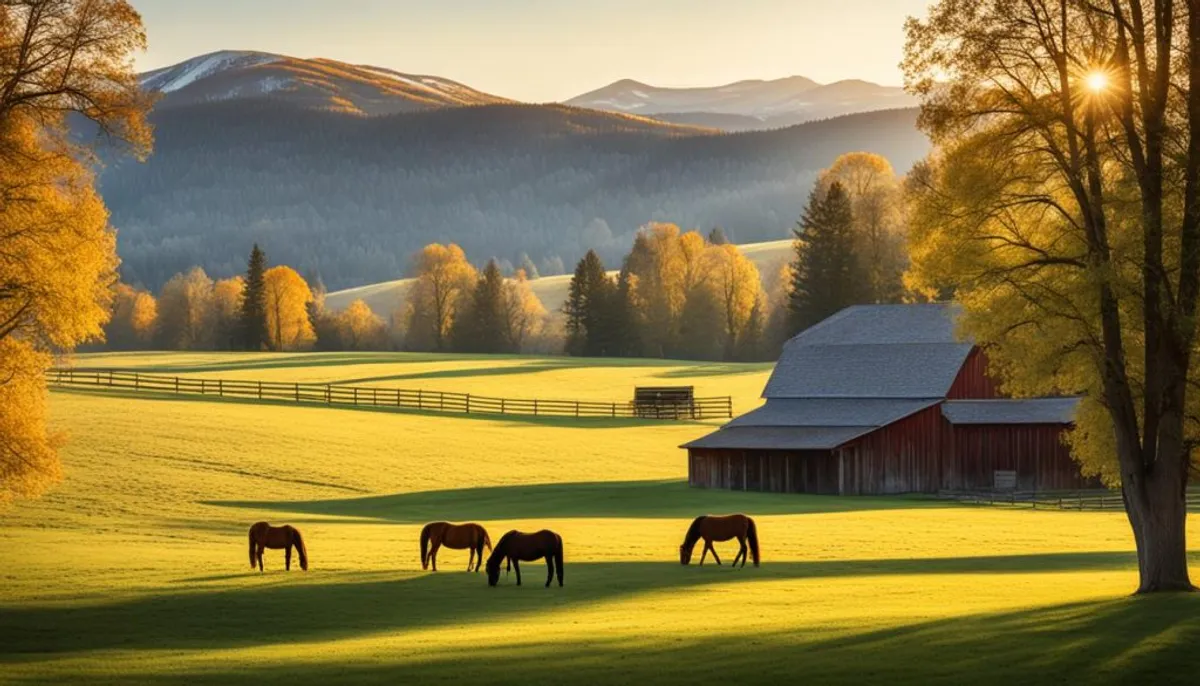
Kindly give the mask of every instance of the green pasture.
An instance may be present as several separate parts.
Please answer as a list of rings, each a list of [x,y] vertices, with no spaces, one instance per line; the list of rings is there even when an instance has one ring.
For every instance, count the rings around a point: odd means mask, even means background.
[[[1196,683],[1200,669],[1200,600],[1194,597],[1132,598],[1136,567],[1128,527],[1120,513],[1048,511],[952,505],[918,498],[832,498],[695,490],[685,486],[685,455],[675,446],[714,428],[715,423],[458,416],[78,391],[52,393],[54,427],[66,432],[66,480],[45,498],[0,512],[0,683],[559,683],[1063,684]],[[178,353],[79,356],[74,364],[226,378],[360,383],[514,397],[624,399],[636,384],[689,383],[702,395],[733,395],[738,412],[754,407],[769,366],[403,355],[227,355]],[[420,571],[416,533],[429,519],[480,520],[496,539],[507,529],[553,528],[564,536],[566,587],[543,589],[544,565],[523,564],[525,585],[488,588],[482,574],[466,574],[467,552],[442,550],[437,574]],[[763,555],[761,568],[680,567],[676,551],[688,521],[698,513],[744,511],[758,519]],[[311,571],[284,573],[282,552],[268,551],[266,574],[250,571],[245,530],[262,519],[299,526],[308,541]],[[731,561],[736,544],[717,547]]]

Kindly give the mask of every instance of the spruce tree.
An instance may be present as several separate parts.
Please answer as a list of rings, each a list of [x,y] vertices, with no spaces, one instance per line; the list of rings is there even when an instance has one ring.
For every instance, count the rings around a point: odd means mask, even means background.
[[[253,246],[249,259],[240,316],[240,328],[243,347],[248,350],[259,351],[267,345],[267,319],[264,275],[266,271],[266,256],[257,243]]]
[[[730,242],[724,231],[721,227],[714,227],[709,233],[707,237],[708,244],[717,245],[722,245],[727,244]]]
[[[617,354],[619,330],[616,326],[617,288],[607,274],[604,264],[595,251],[590,250],[577,265],[569,289],[568,298],[563,308],[567,318],[566,327],[567,337],[566,350],[568,354],[579,356],[605,356]]]
[[[456,349],[463,352],[488,353],[510,352],[505,323],[507,312],[505,301],[504,278],[498,263],[493,259],[488,262],[473,291],[469,306],[459,311],[456,317],[452,333],[452,339]]]
[[[586,308],[586,257],[578,262],[569,285],[568,296],[562,308],[566,317],[565,330],[566,335],[565,348],[565,353],[572,356],[583,356],[586,343],[587,333],[585,324]]]
[[[867,278],[856,254],[852,212],[850,199],[840,182],[833,182],[823,196],[815,187],[794,234],[796,255],[788,303],[791,319],[790,334],[794,335],[848,306],[865,302]]]

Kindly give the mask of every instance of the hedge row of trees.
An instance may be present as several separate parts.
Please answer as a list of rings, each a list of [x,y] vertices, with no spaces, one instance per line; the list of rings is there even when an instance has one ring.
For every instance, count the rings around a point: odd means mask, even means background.
[[[362,350],[386,347],[388,343],[387,325],[360,300],[338,314],[327,312],[323,306],[323,289],[318,283],[315,288],[291,267],[280,265],[268,268],[265,255],[256,244],[251,252],[246,275],[214,281],[199,266],[174,276],[163,286],[158,296],[122,283],[116,286],[111,320],[105,329],[108,346],[113,349],[223,350],[305,350],[314,348]]]

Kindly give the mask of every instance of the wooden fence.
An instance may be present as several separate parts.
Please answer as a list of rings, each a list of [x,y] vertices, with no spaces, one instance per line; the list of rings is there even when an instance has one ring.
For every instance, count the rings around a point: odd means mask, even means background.
[[[979,504],[1006,505],[1036,509],[1086,510],[1124,510],[1124,504],[1120,490],[1093,490],[1035,492],[1031,491],[979,491],[973,492],[945,491],[939,492],[938,498]],[[1190,489],[1186,495],[1188,510],[1200,510],[1200,490]]]
[[[46,373],[49,383],[57,386],[241,398],[331,405],[405,409],[448,413],[593,418],[648,418],[638,412],[633,402],[499,398],[463,393],[325,384],[255,381],[152,375],[129,371],[97,369],[55,369]],[[670,410],[660,410],[651,418],[671,420],[723,418],[732,418],[732,401],[730,397],[693,398],[689,404],[678,404]]]

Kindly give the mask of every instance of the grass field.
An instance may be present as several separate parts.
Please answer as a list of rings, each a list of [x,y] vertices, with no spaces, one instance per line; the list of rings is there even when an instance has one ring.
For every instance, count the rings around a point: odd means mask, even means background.
[[[65,481],[50,495],[0,513],[0,682],[443,683],[761,683],[782,681],[823,684],[1195,683],[1200,665],[1200,600],[1192,597],[1130,599],[1136,571],[1123,515],[956,506],[914,498],[851,499],[705,491],[686,488],[683,443],[716,424],[436,416],[314,407],[58,392],[51,397],[55,425],[68,432]],[[249,379],[342,380],[512,396],[625,398],[635,383],[694,383],[701,394],[732,394],[740,412],[753,407],[769,369],[761,366],[385,355],[142,355],[86,356],[75,363]],[[482,575],[466,574],[466,552],[443,551],[437,575],[420,571],[416,533],[430,519],[479,520],[497,537],[508,528],[555,528],[566,543],[566,587],[541,588],[543,566],[525,565],[525,585],[488,588]],[[757,517],[763,550],[762,568],[680,567],[676,551],[688,520],[698,513],[744,511]],[[263,575],[248,568],[246,528],[261,518],[303,529],[311,557],[311,571],[284,573],[281,552],[269,551]],[[731,560],[735,545],[717,546]]]

